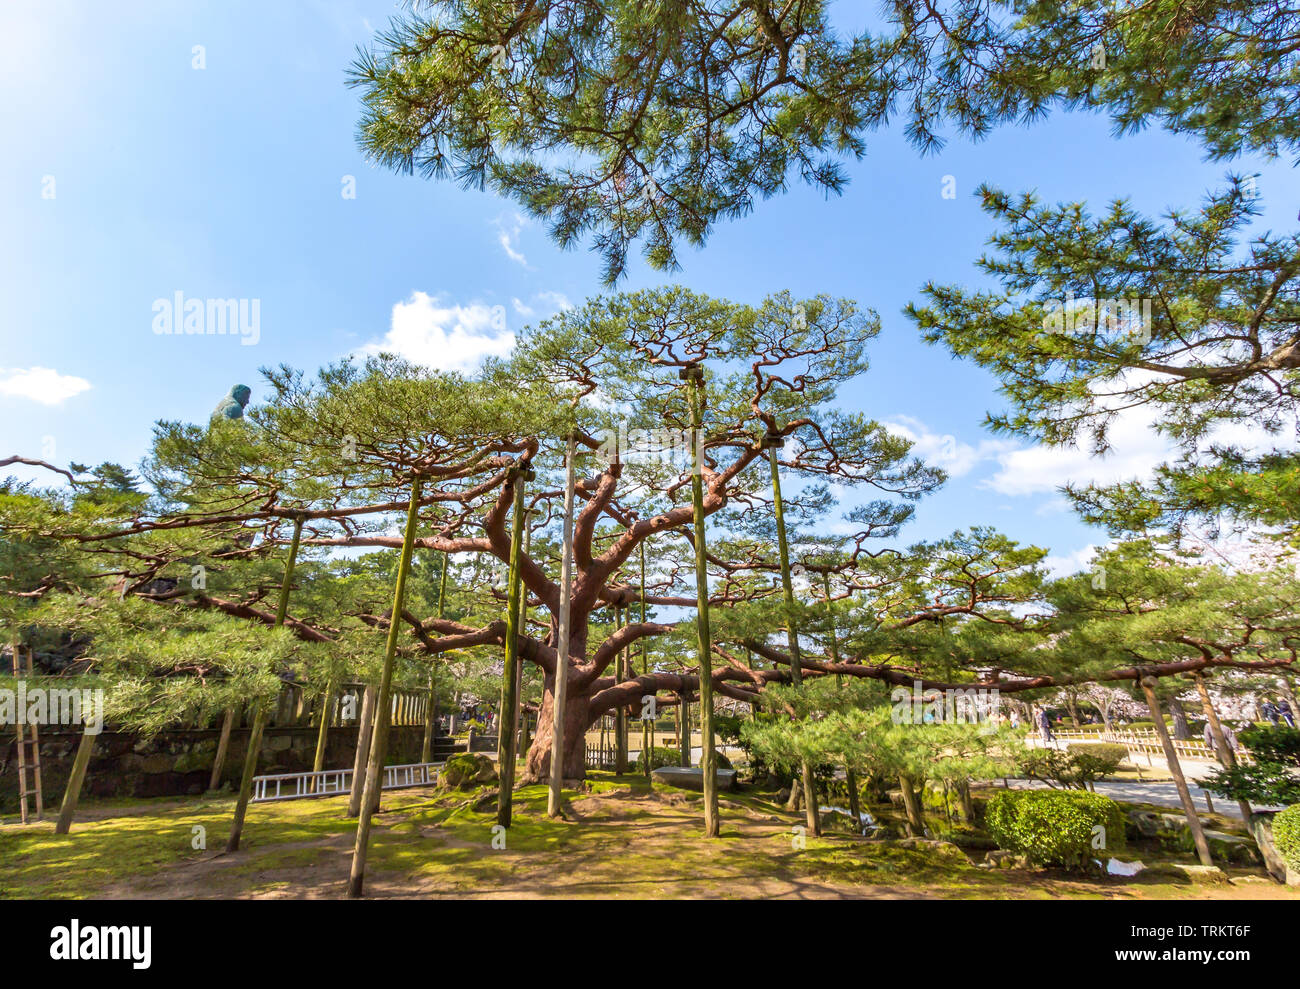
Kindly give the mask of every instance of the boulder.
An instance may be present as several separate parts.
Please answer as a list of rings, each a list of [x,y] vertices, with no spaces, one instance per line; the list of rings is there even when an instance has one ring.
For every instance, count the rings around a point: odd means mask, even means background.
[[[496,767],[490,758],[480,753],[462,753],[450,757],[438,774],[438,787],[445,789],[471,789],[481,784],[497,781],[498,776]]]
[[[652,771],[652,779],[656,782],[699,792],[703,791],[703,772],[700,768],[662,767]],[[717,769],[715,776],[719,789],[730,790],[735,788],[736,772],[730,769]]]
[[[1217,884],[1230,884],[1231,880],[1219,867],[1177,863],[1155,863],[1144,870],[1147,875],[1158,876],[1168,876],[1172,878],[1185,879],[1196,883]]]
[[[1204,832],[1213,857],[1230,864],[1248,866],[1260,864],[1261,857],[1255,841],[1248,837],[1207,829]]]
[[[1134,838],[1139,837],[1154,838],[1162,831],[1162,816],[1153,812],[1137,811],[1129,811],[1127,815],[1128,836]]]
[[[1288,867],[1275,846],[1272,830],[1272,821],[1276,811],[1259,811],[1251,814],[1249,827],[1263,859],[1263,863],[1270,876],[1279,882],[1288,882]]]

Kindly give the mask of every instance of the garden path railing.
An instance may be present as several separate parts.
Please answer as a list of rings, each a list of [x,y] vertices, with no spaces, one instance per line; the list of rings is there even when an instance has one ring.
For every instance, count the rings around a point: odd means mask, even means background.
[[[251,802],[257,803],[337,795],[350,793],[354,769],[345,769],[258,776],[254,778]],[[445,762],[395,765],[384,767],[382,790],[391,790],[436,784],[438,771]]]
[[[1128,748],[1131,759],[1136,753],[1145,756],[1148,765],[1152,765],[1152,756],[1164,757],[1163,745],[1153,729],[1127,729],[1097,732],[1073,730],[1058,730],[1053,728],[1052,735],[1063,742],[1104,742],[1122,744]],[[1171,739],[1178,757],[1217,762],[1216,753],[1200,739],[1183,740]],[[1253,762],[1248,751],[1239,746],[1235,753],[1238,761],[1247,764]],[[1037,732],[1032,732],[1030,738],[1037,738]]]

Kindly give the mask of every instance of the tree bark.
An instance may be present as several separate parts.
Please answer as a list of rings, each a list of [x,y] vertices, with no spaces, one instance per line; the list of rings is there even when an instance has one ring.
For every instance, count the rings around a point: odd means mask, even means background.
[[[1173,724],[1173,738],[1179,740],[1190,740],[1192,736],[1183,705],[1178,698],[1174,697],[1168,702]]]
[[[924,835],[925,831],[924,821],[919,796],[916,792],[913,779],[908,775],[900,775],[899,780],[908,825],[914,831],[914,836],[919,837]]]
[[[354,768],[346,817],[355,818],[359,815],[370,748],[374,733],[375,691],[373,686],[367,685],[363,692],[354,757]]]

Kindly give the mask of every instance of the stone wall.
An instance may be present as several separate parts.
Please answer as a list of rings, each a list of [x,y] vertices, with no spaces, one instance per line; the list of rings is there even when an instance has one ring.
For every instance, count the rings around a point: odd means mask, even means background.
[[[104,731],[97,737],[82,797],[151,797],[201,794],[208,787],[220,729],[166,731],[145,739],[135,733]],[[310,726],[266,727],[257,774],[309,771],[313,767],[318,729]],[[41,730],[42,792],[47,812],[58,810],[81,732]],[[12,814],[18,811],[18,773],[17,748],[11,728],[0,745],[0,813]],[[329,769],[353,767],[358,728],[354,726],[329,727],[324,767]],[[395,726],[391,729],[388,764],[416,763],[420,759],[423,736],[422,726]],[[222,787],[231,791],[238,787],[250,731],[236,728],[232,731],[222,778]],[[456,748],[464,750],[464,742],[454,748],[450,739],[439,737],[435,747],[434,760],[443,758]]]

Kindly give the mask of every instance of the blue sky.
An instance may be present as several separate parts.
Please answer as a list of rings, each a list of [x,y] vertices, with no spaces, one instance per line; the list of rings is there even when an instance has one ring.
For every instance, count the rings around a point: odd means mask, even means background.
[[[8,138],[0,164],[0,296],[5,304],[0,370],[0,452],[87,463],[140,461],[157,418],[202,421],[236,381],[260,390],[257,368],[285,363],[311,370],[353,351],[398,341],[413,356],[463,364],[507,345],[501,336],[599,290],[600,259],[584,250],[562,252],[502,198],[372,168],[356,148],[357,94],[343,85],[354,51],[396,11],[393,3],[302,0],[294,3],[6,0],[6,30],[0,39],[1,123]],[[843,196],[829,200],[802,186],[717,229],[703,251],[683,250],[683,271],[668,278],[636,262],[622,287],[632,289],[675,281],[701,292],[754,303],[775,290],[850,297],[881,314],[884,329],[872,352],[873,369],[843,400],[917,438],[919,451],[954,474],[944,490],[922,502],[905,535],[909,542],[983,522],[1074,561],[1106,534],[1078,523],[1054,491],[1064,480],[1141,474],[1160,458],[1161,446],[1138,421],[1119,431],[1116,456],[1098,464],[1081,451],[1051,451],[986,433],[982,413],[1001,404],[989,375],[923,343],[900,311],[928,279],[977,285],[976,259],[993,228],[972,194],[981,181],[1058,200],[1129,198],[1145,212],[1192,206],[1230,170],[1260,174],[1264,229],[1291,230],[1300,184],[1290,163],[1251,159],[1209,164],[1193,142],[1154,130],[1115,141],[1102,117],[1059,113],[1029,128],[1006,127],[977,145],[955,137],[939,156],[919,157],[896,128],[868,137],[868,156],[847,166],[851,181]],[[179,291],[186,297],[260,299],[260,337],[253,347],[232,336],[165,336],[153,332],[154,303]],[[507,310],[504,332],[486,314],[498,304]],[[948,175],[956,181],[956,199],[940,195]],[[355,199],[342,196],[346,176],[355,177]],[[205,68],[192,67],[200,45]]]

